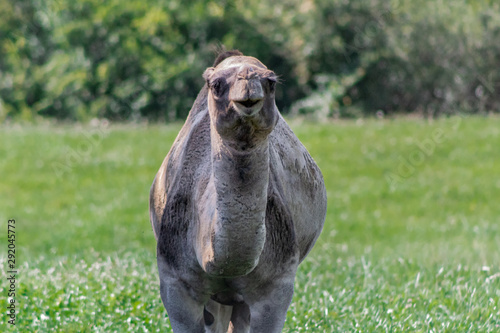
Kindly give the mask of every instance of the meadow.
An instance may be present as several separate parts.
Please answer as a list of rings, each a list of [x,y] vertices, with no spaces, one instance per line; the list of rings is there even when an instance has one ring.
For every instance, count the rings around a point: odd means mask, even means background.
[[[455,117],[431,121],[420,119],[373,119],[316,123],[290,121],[292,128],[322,169],[328,192],[328,211],[324,230],[312,252],[299,268],[293,302],[289,310],[284,332],[500,332],[500,117]],[[0,126],[0,213],[1,223],[0,276],[1,332],[171,332],[166,314],[160,299],[155,253],[155,242],[149,222],[148,207],[149,186],[182,124],[168,125],[87,125]],[[8,325],[7,222],[10,218],[16,220],[16,326]]]

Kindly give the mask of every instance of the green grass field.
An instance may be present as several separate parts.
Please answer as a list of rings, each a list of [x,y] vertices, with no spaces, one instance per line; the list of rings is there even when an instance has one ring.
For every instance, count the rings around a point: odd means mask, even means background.
[[[328,192],[329,206],[324,230],[315,248],[300,267],[297,277],[294,298],[284,327],[286,332],[500,332],[500,118],[455,118],[431,122],[410,119],[349,121],[321,124],[292,122],[293,129],[322,168]],[[0,127],[0,201],[1,235],[0,332],[171,332],[160,298],[155,256],[155,244],[148,217],[148,193],[151,182],[179,129],[179,125],[145,126],[121,125],[103,129],[73,126]],[[8,325],[7,219],[16,219],[16,327]]]

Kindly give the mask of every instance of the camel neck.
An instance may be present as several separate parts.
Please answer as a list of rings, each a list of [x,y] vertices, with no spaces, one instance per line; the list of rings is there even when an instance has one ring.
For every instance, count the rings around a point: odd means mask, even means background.
[[[259,143],[250,150],[237,150],[226,144],[219,137],[212,141],[212,170],[210,183],[207,188],[208,196],[212,204],[211,212],[205,211],[203,215],[210,218],[210,239],[205,238],[205,243],[209,248],[204,250],[205,254],[209,253],[208,259],[202,260],[202,266],[211,274],[222,276],[236,276],[245,274],[252,270],[257,264],[265,242],[265,218],[269,177],[269,148],[268,139]]]
[[[222,143],[212,147],[212,172],[216,185],[218,195],[222,195],[228,190],[232,192],[236,195],[247,196],[251,196],[261,194],[267,190],[269,171],[269,150],[268,139],[251,149],[241,150],[232,148],[232,146]],[[252,199],[248,204],[255,202]],[[235,199],[232,195],[231,200]]]

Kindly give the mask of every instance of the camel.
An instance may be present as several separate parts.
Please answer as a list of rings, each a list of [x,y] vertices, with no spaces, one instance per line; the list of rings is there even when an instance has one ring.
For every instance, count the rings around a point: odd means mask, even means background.
[[[282,331],[293,295],[295,275],[299,264],[311,250],[322,230],[326,212],[326,192],[321,171],[282,117],[275,103],[275,87],[278,77],[256,58],[247,56],[235,50],[223,52],[203,74],[206,83],[197,97],[185,123],[164,160],[153,182],[150,193],[150,219],[157,243],[157,260],[160,282],[160,294],[174,333],[233,332],[273,333]]]

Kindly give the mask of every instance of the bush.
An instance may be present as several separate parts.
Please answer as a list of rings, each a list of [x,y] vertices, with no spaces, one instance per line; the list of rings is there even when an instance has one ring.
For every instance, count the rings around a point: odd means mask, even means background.
[[[117,120],[143,119],[167,121],[185,118],[203,82],[201,74],[212,62],[221,45],[255,56],[280,75],[284,84],[277,92],[277,104],[282,111],[297,114],[314,114],[320,117],[358,116],[378,112],[390,113],[419,111],[431,115],[461,112],[481,112],[498,111],[500,106],[500,74],[494,70],[500,66],[500,4],[489,1],[443,3],[434,1],[414,2],[407,0],[384,1],[380,0],[292,0],[276,3],[229,0],[222,2],[203,0],[184,1],[134,0],[122,1],[70,0],[0,0],[0,112],[0,118],[34,119],[40,116],[83,121],[96,117]]]

